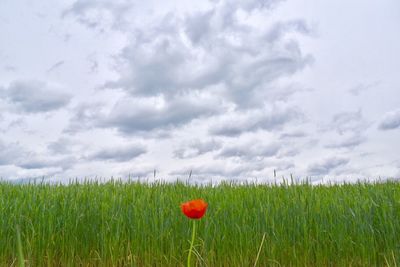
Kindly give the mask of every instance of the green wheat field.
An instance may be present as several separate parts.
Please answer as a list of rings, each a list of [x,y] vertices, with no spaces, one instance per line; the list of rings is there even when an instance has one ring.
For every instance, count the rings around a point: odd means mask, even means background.
[[[112,181],[105,183],[88,182],[65,185],[33,184],[15,185],[4,182],[0,184],[0,266],[185,266],[190,243],[191,221],[181,213],[180,204],[188,200],[202,198],[209,204],[206,215],[197,223],[197,234],[195,242],[195,253],[192,257],[192,266],[396,266],[400,266],[400,184],[395,181],[333,185],[320,185],[300,184],[262,185],[250,184],[242,185],[225,183],[217,186],[190,186],[183,183],[157,183],[149,184],[133,182],[125,183]],[[18,235],[21,241],[18,246]]]

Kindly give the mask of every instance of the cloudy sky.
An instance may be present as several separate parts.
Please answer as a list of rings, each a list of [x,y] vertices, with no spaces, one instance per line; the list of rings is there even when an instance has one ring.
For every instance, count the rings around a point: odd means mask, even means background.
[[[279,176],[314,177],[311,179],[352,180],[359,178],[400,177],[400,34],[400,0],[365,1],[361,0],[322,1],[318,0],[220,0],[198,1],[176,0],[165,1],[111,0],[1,0],[0,5],[0,178],[13,180],[42,177],[59,181],[73,178],[148,177],[152,179],[156,169],[156,178],[169,180],[186,179],[191,171],[193,180],[246,179],[261,181],[273,179],[273,169]]]

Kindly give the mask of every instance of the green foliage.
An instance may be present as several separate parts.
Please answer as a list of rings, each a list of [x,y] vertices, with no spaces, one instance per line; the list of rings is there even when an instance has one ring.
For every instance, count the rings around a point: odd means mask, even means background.
[[[93,183],[62,185],[22,185],[0,184],[0,266],[17,266],[18,256],[23,254],[27,266],[184,266],[191,234],[191,222],[180,212],[180,203],[191,199],[203,198],[210,204],[206,215],[198,222],[195,246],[197,266],[253,266],[256,260],[258,266],[392,266],[400,265],[400,184],[395,182],[369,184],[365,183],[323,186],[312,186],[308,184],[275,186],[222,184],[218,186],[188,186],[182,183],[168,184],[163,183],[149,184],[110,182],[105,184]],[[22,251],[18,252],[17,226],[19,225]]]

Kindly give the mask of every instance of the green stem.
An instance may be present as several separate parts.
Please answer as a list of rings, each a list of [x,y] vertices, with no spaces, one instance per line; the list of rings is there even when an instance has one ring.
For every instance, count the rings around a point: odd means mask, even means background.
[[[17,244],[18,262],[18,266],[21,267],[25,267],[25,262],[22,249],[22,244],[21,240],[20,229],[18,225],[17,225],[16,229],[17,235]]]
[[[193,248],[193,246],[195,238],[196,230],[196,222],[197,221],[193,220],[192,237],[192,238],[189,251],[187,262],[187,267],[190,267],[191,260],[191,256]]]

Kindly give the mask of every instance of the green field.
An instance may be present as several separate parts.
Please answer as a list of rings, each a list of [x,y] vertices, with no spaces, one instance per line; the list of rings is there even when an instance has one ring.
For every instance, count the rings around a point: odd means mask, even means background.
[[[368,184],[364,183],[326,186],[296,185],[283,185],[277,186],[224,184],[217,186],[188,186],[182,183],[168,184],[159,183],[151,184],[110,182],[105,184],[95,183],[64,185],[14,185],[6,183],[0,184],[0,266],[19,266],[16,228],[20,228],[23,254],[26,266],[185,266],[191,235],[191,221],[181,213],[180,203],[195,198],[204,198],[209,204],[206,215],[198,222],[196,244],[197,256],[193,255],[193,266],[253,266],[264,234],[265,238],[256,266],[400,266],[400,184],[395,182]]]

